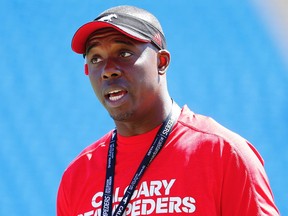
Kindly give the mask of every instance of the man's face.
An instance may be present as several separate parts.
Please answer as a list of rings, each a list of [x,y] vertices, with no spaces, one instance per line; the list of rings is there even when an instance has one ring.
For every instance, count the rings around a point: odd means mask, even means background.
[[[90,81],[95,93],[99,100],[107,110],[112,118],[116,121],[139,121],[159,104],[159,94],[160,88],[157,61],[157,50],[149,43],[143,43],[130,38],[119,32],[113,29],[103,29],[93,34],[88,40],[86,44],[86,60],[88,65]]]

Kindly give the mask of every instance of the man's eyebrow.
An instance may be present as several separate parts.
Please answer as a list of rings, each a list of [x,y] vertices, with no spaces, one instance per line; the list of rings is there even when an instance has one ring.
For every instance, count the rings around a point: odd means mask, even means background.
[[[99,46],[100,43],[99,42],[95,42],[93,43],[88,46],[87,45],[86,52],[84,53],[88,54],[89,51],[94,47]]]

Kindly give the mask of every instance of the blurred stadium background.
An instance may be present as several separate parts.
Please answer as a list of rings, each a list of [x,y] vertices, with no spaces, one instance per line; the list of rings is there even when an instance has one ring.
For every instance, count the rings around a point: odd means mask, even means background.
[[[72,159],[84,148],[113,127],[113,123],[105,111],[97,101],[93,93],[88,80],[84,75],[82,57],[73,53],[70,48],[70,41],[77,28],[84,23],[93,19],[99,13],[109,7],[121,4],[131,4],[150,10],[161,20],[172,56],[172,61],[168,74],[171,95],[181,106],[187,104],[195,112],[210,116],[227,127],[242,135],[254,144],[264,158],[266,168],[278,207],[283,215],[288,215],[287,199],[288,191],[288,149],[287,145],[288,125],[288,12],[288,0],[251,0],[245,1],[223,0],[186,0],[172,1],[112,0],[108,1],[96,0],[64,0],[60,1],[36,0],[27,1],[21,0],[2,0],[0,4],[0,102],[0,215],[50,216],[55,214],[55,204],[57,189],[62,173]]]

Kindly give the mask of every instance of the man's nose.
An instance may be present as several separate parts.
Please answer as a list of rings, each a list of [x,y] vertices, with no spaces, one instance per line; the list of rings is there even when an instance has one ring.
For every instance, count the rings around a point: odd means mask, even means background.
[[[111,60],[107,60],[107,61],[102,73],[102,79],[108,79],[120,77],[122,73],[121,72],[119,68],[117,68],[116,64]]]

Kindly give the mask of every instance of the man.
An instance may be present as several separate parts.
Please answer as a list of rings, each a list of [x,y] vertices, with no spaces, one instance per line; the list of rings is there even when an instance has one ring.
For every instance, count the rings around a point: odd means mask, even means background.
[[[166,80],[166,71],[170,62],[170,55],[166,48],[165,38],[160,24],[154,16],[145,10],[129,6],[119,6],[107,10],[94,20],[80,27],[73,37],[72,48],[76,53],[83,54],[86,60],[85,69],[97,97],[114,120],[116,128],[88,147],[69,165],[62,178],[59,188],[57,202],[57,216],[120,215],[186,215],[232,216],[280,215],[274,203],[272,194],[264,168],[262,158],[253,146],[243,138],[223,127],[211,119],[194,113],[186,105],[181,109],[169,96]]]

